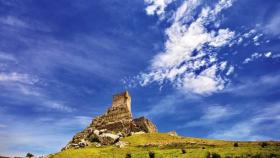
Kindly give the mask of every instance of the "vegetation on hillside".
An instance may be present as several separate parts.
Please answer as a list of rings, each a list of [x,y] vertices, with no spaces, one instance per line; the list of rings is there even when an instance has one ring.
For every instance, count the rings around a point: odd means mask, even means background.
[[[167,134],[155,133],[153,134],[147,134],[135,135],[128,137],[123,138],[121,141],[129,143],[129,145],[124,148],[119,148],[115,146],[109,146],[97,147],[99,148],[93,146],[80,149],[71,149],[67,150],[54,154],[49,157],[54,158],[90,158],[88,157],[100,158],[168,158],[221,158],[219,157],[228,158],[276,158],[280,157],[280,142],[238,142],[215,140],[195,138],[174,136],[169,135]]]

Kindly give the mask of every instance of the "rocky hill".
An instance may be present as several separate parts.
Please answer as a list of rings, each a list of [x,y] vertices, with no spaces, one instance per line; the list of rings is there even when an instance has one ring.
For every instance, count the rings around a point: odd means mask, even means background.
[[[155,125],[149,120],[144,117],[137,118],[133,119],[131,109],[131,98],[128,92],[126,90],[125,92],[114,95],[113,98],[112,106],[108,108],[104,115],[96,117],[88,127],[82,131],[76,134],[73,138],[62,150],[68,149],[75,148],[75,149],[93,145],[98,147],[104,145],[109,145],[116,144],[120,146],[126,145],[119,141],[121,138],[136,134],[147,133],[156,133],[157,129]]]
[[[250,158],[276,158],[280,157],[280,141],[274,141],[252,142],[230,141],[216,140],[177,136],[179,135],[174,131],[166,133],[158,133],[155,125],[146,118],[142,117],[138,118],[133,118],[131,111],[131,98],[128,91],[114,95],[112,105],[104,114],[93,119],[90,125],[82,131],[76,134],[70,142],[62,149],[63,151],[46,156],[49,158],[86,158],[90,157],[99,158],[156,158],[172,158],[176,157],[181,158],[219,158],[223,157],[228,158],[235,158],[239,157]]]

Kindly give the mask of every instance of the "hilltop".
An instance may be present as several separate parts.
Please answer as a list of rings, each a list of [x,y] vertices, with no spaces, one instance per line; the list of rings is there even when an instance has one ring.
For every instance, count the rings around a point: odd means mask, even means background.
[[[248,142],[228,141],[205,139],[186,137],[178,136],[176,132],[174,131],[166,133],[158,133],[156,125],[146,118],[145,117],[133,118],[131,111],[131,98],[128,92],[126,91],[113,96],[112,106],[108,108],[104,114],[93,119],[91,124],[82,131],[76,134],[62,150],[61,152],[47,156],[50,158],[85,158],[87,157],[102,158],[110,157],[115,158],[143,158],[147,157],[152,158],[156,157],[169,158],[177,157],[210,158],[214,158],[225,157],[229,158],[246,157],[253,157],[257,158],[262,157],[266,157],[273,158],[280,157],[280,142],[273,141],[265,142]]]

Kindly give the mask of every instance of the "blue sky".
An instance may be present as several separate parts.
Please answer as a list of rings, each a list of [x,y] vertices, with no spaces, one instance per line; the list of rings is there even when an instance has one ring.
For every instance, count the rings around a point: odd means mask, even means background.
[[[112,95],[128,89],[132,97],[132,110],[135,117],[145,115],[157,125],[160,132],[175,130],[181,135],[195,137],[231,140],[280,140],[280,44],[280,2],[276,0],[263,1],[258,0],[121,0],[68,1],[64,0],[52,2],[45,0],[0,0],[0,155],[25,155],[28,151],[37,155],[42,155],[58,151],[79,131],[85,128],[95,116],[103,114],[110,104]]]

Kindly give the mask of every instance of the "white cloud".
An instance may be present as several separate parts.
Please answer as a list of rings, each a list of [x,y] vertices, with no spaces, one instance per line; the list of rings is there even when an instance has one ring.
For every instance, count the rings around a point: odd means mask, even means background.
[[[226,75],[231,75],[234,71],[234,67],[232,66],[231,65],[226,73]]]
[[[231,111],[225,106],[210,106],[210,108],[209,106],[205,112],[204,117],[203,115],[202,119],[207,120],[218,120],[222,118],[224,118],[229,115],[230,115]]]
[[[21,20],[16,17],[12,16],[8,16],[6,17],[1,17],[0,19],[0,23],[7,25],[9,25],[15,27],[20,27],[25,28],[29,26],[25,23],[25,22]]]
[[[227,79],[221,76],[220,72],[226,69],[222,63],[226,61],[219,61],[215,49],[228,45],[235,35],[235,33],[227,28],[219,28],[216,30],[207,30],[206,25],[219,22],[218,15],[222,10],[232,6],[232,0],[221,0],[212,8],[208,6],[204,6],[200,13],[198,15],[196,19],[192,19],[195,15],[193,11],[200,5],[200,0],[192,0],[190,1],[184,1],[180,7],[175,12],[170,20],[172,21],[172,25],[164,31],[167,36],[167,40],[165,43],[165,50],[159,53],[153,58],[150,69],[150,72],[146,73],[141,73],[137,78],[142,86],[144,86],[155,81],[161,84],[166,80],[171,82],[173,86],[179,89],[183,89],[187,92],[191,92],[199,94],[209,94],[223,89],[227,81]],[[163,8],[170,3],[164,3]]]
[[[245,38],[248,38],[255,34],[257,32],[256,29],[252,29],[248,32],[243,34],[244,39]]]
[[[278,55],[279,54],[272,55],[272,52],[270,51],[262,53],[260,53],[256,52],[251,55],[250,57],[246,58],[243,62],[243,64],[247,64],[261,58],[276,58],[274,57]]]
[[[183,88],[187,90],[189,90],[195,93],[201,94],[205,94],[214,92],[220,90],[222,90],[224,87],[224,83],[225,81],[221,78],[216,76],[217,68],[216,64],[215,66],[214,64],[213,66],[203,71],[200,75],[196,75],[193,73],[186,74],[189,76],[185,76],[183,79]]]
[[[14,61],[16,61],[16,59],[13,55],[2,52],[0,52],[0,60]]]
[[[269,57],[272,55],[272,52],[268,52],[263,55],[268,58]]]
[[[64,104],[65,103],[50,100],[47,100],[41,104],[49,109],[63,112],[73,112],[75,109]]]
[[[146,9],[146,13],[149,15],[151,15],[156,14],[160,16],[160,15],[164,14],[165,8],[174,0],[144,0],[148,5]]]
[[[259,39],[261,39],[259,38],[263,36],[263,34],[258,34],[253,37],[253,41],[256,46],[260,45]]]
[[[14,72],[10,73],[2,73],[4,72],[0,73],[0,82],[17,82],[29,84],[33,84],[37,82],[38,80],[36,78],[29,76],[31,75]]]

